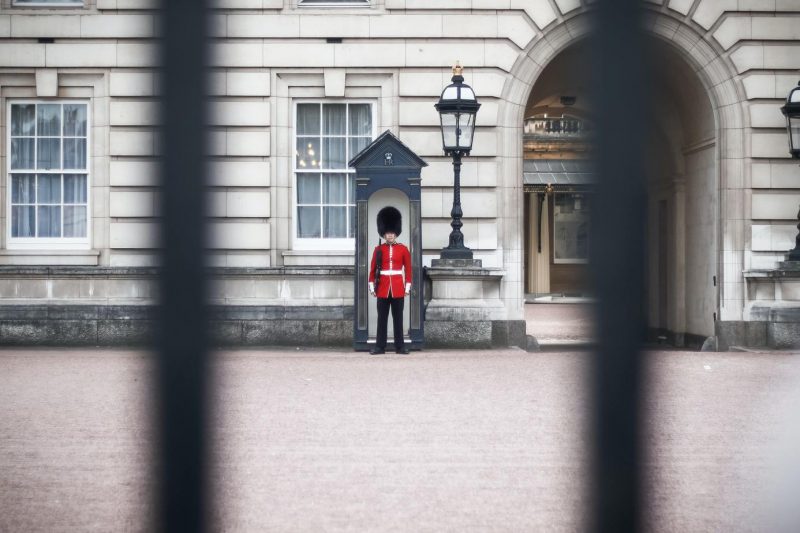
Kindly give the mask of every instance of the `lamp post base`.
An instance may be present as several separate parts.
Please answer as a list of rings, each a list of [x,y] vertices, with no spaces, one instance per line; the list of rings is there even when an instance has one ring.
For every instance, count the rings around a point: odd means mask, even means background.
[[[800,272],[800,259],[792,259],[788,253],[786,256],[786,260],[778,263],[778,270],[789,272]]]
[[[441,258],[435,258],[431,260],[431,267],[438,267],[461,268],[482,268],[482,259],[473,259],[470,252],[470,258],[458,257],[455,258],[445,257],[443,253]]]
[[[473,253],[471,249],[466,247],[462,245],[460,246],[454,246],[456,247],[449,246],[442,249],[440,255],[442,259],[473,259]]]

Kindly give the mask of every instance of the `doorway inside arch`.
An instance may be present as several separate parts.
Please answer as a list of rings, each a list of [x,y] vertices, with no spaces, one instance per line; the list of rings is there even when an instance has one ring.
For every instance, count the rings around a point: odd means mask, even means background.
[[[592,127],[591,104],[589,100],[587,53],[583,45],[577,44],[565,50],[545,68],[532,90],[527,103],[523,128],[523,178],[525,197],[525,289],[528,301],[573,301],[591,296],[588,272],[589,247],[591,238],[590,217],[594,179],[591,169]]]
[[[652,100],[656,104],[649,119],[645,175],[647,186],[647,246],[646,301],[642,303],[651,339],[680,346],[700,346],[706,337],[713,336],[718,303],[718,228],[720,220],[718,194],[718,153],[715,117],[711,101],[695,71],[670,44],[653,38]],[[592,296],[588,250],[592,239],[591,214],[593,193],[599,185],[592,170],[593,142],[593,120],[587,44],[581,40],[562,51],[544,68],[532,89],[527,103],[523,128],[524,250],[524,277],[529,333],[537,335],[537,318],[561,314],[574,328],[565,327],[563,335],[574,336],[589,331],[587,306]],[[577,304],[574,313],[550,312],[529,306],[547,302]]]

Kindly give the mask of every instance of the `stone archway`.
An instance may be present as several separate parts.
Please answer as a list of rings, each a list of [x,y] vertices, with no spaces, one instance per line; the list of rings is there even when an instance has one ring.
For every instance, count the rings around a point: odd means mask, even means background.
[[[713,317],[696,334],[713,336],[714,321],[742,320],[744,285],[739,279],[726,280],[725,273],[742,272],[744,264],[744,243],[736,237],[744,231],[744,202],[730,199],[744,197],[744,167],[741,156],[744,152],[744,135],[743,91],[735,77],[735,70],[718,48],[689,26],[663,12],[648,11],[646,21],[647,32],[674,53],[696,77],[709,100],[714,124],[713,160],[714,168],[708,179],[714,181],[709,186],[714,193],[713,240],[713,280],[702,280],[714,286],[712,300]],[[512,208],[507,210],[500,221],[504,261],[509,280],[504,285],[504,294],[510,314],[516,314],[523,304],[524,292],[524,278],[522,226],[523,222],[522,161],[522,127],[528,97],[546,66],[568,47],[589,34],[588,18],[585,11],[546,31],[543,36],[533,41],[519,57],[504,88],[498,115],[499,125],[499,145],[508,147],[498,166],[501,201]]]

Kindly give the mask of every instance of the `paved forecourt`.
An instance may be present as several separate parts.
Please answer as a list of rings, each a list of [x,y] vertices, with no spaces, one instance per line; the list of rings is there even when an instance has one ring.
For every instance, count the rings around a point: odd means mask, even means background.
[[[239,350],[223,352],[215,364],[215,410],[211,417],[214,443],[215,529],[237,531],[351,530],[356,531],[527,530],[572,531],[584,529],[587,505],[587,371],[591,353],[529,353],[519,350],[458,352],[445,350],[375,357],[347,351]],[[153,361],[146,353],[120,350],[0,350],[0,509],[0,531],[132,531],[148,529],[153,490],[149,448],[154,438],[148,418],[153,406]],[[781,443],[790,442],[799,421],[786,413],[798,412],[795,385],[800,377],[800,358],[785,354],[657,352],[648,354],[651,370],[646,389],[648,524],[654,531],[759,529],[780,505],[777,481],[792,483],[798,464],[786,463]]]

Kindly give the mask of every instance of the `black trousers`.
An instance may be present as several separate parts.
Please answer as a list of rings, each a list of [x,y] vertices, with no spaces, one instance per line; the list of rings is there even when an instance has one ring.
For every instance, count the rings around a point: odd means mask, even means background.
[[[380,349],[385,349],[387,342],[387,332],[388,316],[390,308],[392,313],[394,333],[394,340],[395,350],[399,350],[404,347],[403,324],[403,320],[404,298],[390,298],[377,298],[377,310],[378,314],[377,321],[377,329],[376,346]]]

